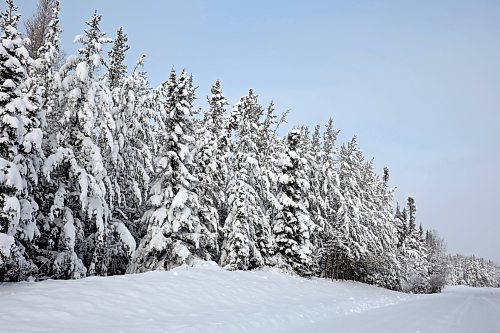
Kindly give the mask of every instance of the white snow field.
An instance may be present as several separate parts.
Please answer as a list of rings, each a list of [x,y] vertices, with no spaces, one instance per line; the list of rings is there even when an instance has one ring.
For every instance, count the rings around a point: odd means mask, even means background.
[[[480,289],[459,287],[447,288],[444,293],[436,295],[408,295],[354,282],[335,282],[319,279],[305,279],[291,276],[274,271],[234,272],[225,271],[212,263],[203,263],[194,268],[180,267],[169,272],[161,271],[138,274],[103,278],[99,277],[68,281],[48,281],[33,283],[0,284],[0,332],[260,332],[491,332],[500,332],[500,290]]]

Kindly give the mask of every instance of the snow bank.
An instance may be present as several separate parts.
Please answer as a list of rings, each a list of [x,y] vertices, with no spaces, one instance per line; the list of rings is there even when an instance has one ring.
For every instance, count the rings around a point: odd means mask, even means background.
[[[160,271],[113,277],[94,277],[70,281],[51,281],[0,285],[0,321],[5,332],[220,332],[286,332],[305,323],[321,322],[326,319],[394,304],[418,297],[352,282],[334,282],[318,279],[309,280],[280,273],[272,270],[252,272],[237,271],[233,272],[226,271],[211,263],[199,263],[196,268],[183,266],[168,272]]]

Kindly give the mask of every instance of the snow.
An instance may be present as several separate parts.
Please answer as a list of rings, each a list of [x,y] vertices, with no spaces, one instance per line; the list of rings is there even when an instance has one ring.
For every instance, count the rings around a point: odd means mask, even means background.
[[[9,223],[8,227],[7,234],[12,235],[16,233],[19,223],[20,219],[20,207],[21,209],[20,203],[17,197],[4,195],[3,198],[4,202],[3,203],[3,212],[9,217],[8,219]]]
[[[81,62],[77,65],[76,70],[76,74],[79,79],[83,82],[87,81],[89,76],[89,69],[87,63],[83,62]]]
[[[309,324],[290,331],[292,333],[305,332],[301,329],[318,333],[336,331],[340,330],[345,333],[378,332],[448,332],[452,333],[485,332],[500,332],[500,289],[486,288],[456,287],[447,287],[442,294],[425,295],[417,298],[413,301],[380,308],[350,316],[340,317],[313,324]]]
[[[73,218],[71,217],[65,224],[63,228],[63,234],[68,248],[72,248],[75,246],[76,234],[76,230],[73,222]]]
[[[24,187],[23,180],[17,167],[14,163],[8,161],[0,157],[0,183],[6,186],[10,186],[14,187],[19,190],[20,190]]]
[[[0,284],[0,321],[5,332],[135,332],[360,332],[474,332],[498,331],[500,327],[500,289],[457,287],[447,288],[443,294],[427,295],[408,295],[354,282],[334,282],[323,279],[305,279],[284,274],[275,270],[257,271],[225,271],[212,262],[196,262],[194,267],[181,266],[170,271],[160,271],[112,277],[91,277],[79,280],[32,282]]]
[[[24,140],[23,145],[25,152],[31,152],[32,148],[34,147],[38,149],[42,146],[43,133],[41,129],[39,128],[35,128],[24,136]]]
[[[0,233],[0,264],[1,264],[4,258],[9,258],[11,253],[12,246],[13,246],[15,241],[13,237],[4,233]],[[0,295],[1,293],[1,286],[0,288]]]
[[[18,59],[16,58],[11,57],[6,61],[4,62],[4,66],[10,68],[17,68],[21,67],[21,65]]]
[[[28,59],[29,58],[29,54],[27,50],[24,46],[17,48],[15,52],[16,56],[24,59]]]
[[[7,125],[14,129],[19,129],[21,126],[20,120],[17,117],[9,115],[8,113],[4,114],[2,118],[2,122]],[[13,105],[10,103],[5,108],[10,107]]]
[[[3,84],[3,87],[10,88],[15,88],[16,86],[16,84],[10,79],[6,79]]]
[[[124,224],[120,222],[116,222],[115,224],[114,222],[116,232],[120,235],[120,239],[127,247],[128,253],[131,257],[135,251],[136,247],[136,242],[130,232]]]
[[[174,251],[181,260],[184,261],[190,256],[190,252],[189,249],[180,242],[178,242],[175,244]]]

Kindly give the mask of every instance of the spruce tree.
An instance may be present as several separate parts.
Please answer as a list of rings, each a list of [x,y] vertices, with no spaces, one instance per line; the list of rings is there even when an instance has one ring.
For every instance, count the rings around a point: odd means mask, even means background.
[[[41,151],[42,132],[34,103],[35,96],[27,94],[28,67],[32,60],[29,56],[25,46],[27,42],[21,35],[17,29],[19,18],[12,0],[7,0],[7,10],[1,14],[0,23],[1,33],[0,56],[0,175],[0,281],[12,281],[25,280],[37,272],[37,268],[32,259],[35,255],[34,240],[39,234],[36,223],[35,216],[38,206],[35,201],[33,193],[38,180],[38,171],[43,155]]]
[[[76,38],[82,45],[77,56],[69,57],[59,72],[61,79],[61,91],[56,112],[62,125],[60,132],[55,135],[52,149],[44,167],[45,176],[54,186],[53,199],[49,217],[54,232],[48,242],[57,254],[53,264],[53,275],[69,278],[83,277],[87,272],[91,275],[107,275],[110,256],[109,249],[114,245],[111,241],[109,225],[110,210],[107,198],[108,191],[113,191],[106,171],[101,147],[107,149],[107,153],[112,152],[113,142],[111,131],[114,125],[110,113],[110,92],[100,74],[103,62],[102,46],[110,41],[99,28],[101,17],[94,13],[84,34]]]
[[[222,92],[220,82],[218,80],[211,89],[211,96],[208,97],[209,108],[205,113],[197,132],[197,139],[195,156],[196,164],[196,171],[199,182],[198,185],[198,193],[200,205],[200,218],[204,224],[210,227],[212,233],[216,233],[218,239],[216,251],[213,255],[214,259],[219,257],[219,245],[222,235],[223,219],[227,218],[227,197],[226,190],[228,174],[228,155],[230,148],[230,133],[227,120],[224,116],[225,108],[228,103]]]
[[[121,26],[117,32],[117,36],[113,43],[113,46],[109,52],[109,60],[107,77],[109,86],[112,92],[115,88],[121,88],[122,85],[127,73],[127,68],[124,63],[125,57],[125,53],[131,48],[127,43],[128,39],[127,35],[123,32],[123,28]]]
[[[261,174],[260,164],[257,158],[258,154],[257,140],[259,140],[258,123],[263,111],[257,100],[257,96],[250,90],[247,96],[243,97],[234,107],[230,117],[231,125],[236,131],[236,141],[234,147],[230,178],[228,186],[228,214],[224,223],[220,265],[228,269],[240,269],[244,270],[264,266],[266,258],[262,256],[261,249],[265,247],[266,235],[270,234],[269,226],[266,215],[259,204],[262,200],[259,196],[257,181]],[[260,239],[262,243],[258,244]]]
[[[132,264],[129,268],[129,272],[140,272],[153,269],[168,269],[185,263],[190,264],[194,258],[209,259],[216,245],[216,236],[211,232],[211,228],[200,221],[198,213],[199,207],[199,201],[196,192],[196,178],[194,174],[194,165],[192,153],[194,142],[193,131],[194,127],[193,108],[190,96],[189,79],[185,70],[177,81],[175,70],[171,70],[170,79],[159,88],[164,110],[166,129],[162,134],[162,141],[163,145],[156,160],[156,175],[151,190],[150,202],[152,209],[146,212],[143,219],[147,226],[147,232],[141,241]]]
[[[288,265],[295,271],[302,275],[309,275],[313,272],[312,260],[313,247],[310,240],[313,226],[306,206],[305,195],[309,189],[309,184],[307,178],[306,161],[302,158],[301,139],[301,135],[299,129],[294,129],[287,135],[287,146],[281,162],[281,174],[279,179],[280,187],[278,198],[281,208],[278,214],[273,230],[276,239],[277,251],[281,256],[285,264]]]
[[[403,232],[400,232],[400,237],[398,245],[398,259],[401,267],[399,281],[400,279],[400,289],[406,292],[424,293],[429,291],[428,260],[427,262],[428,251],[424,240],[416,228],[416,208],[414,199],[409,197],[407,203],[407,207],[396,222],[403,225],[397,228]]]
[[[342,197],[335,219],[335,228],[337,231],[337,236],[334,240],[334,248],[343,266],[342,278],[357,279],[357,267],[369,249],[367,249],[365,228],[362,223],[362,188],[360,183],[360,179],[363,161],[357,143],[355,136],[348,144],[344,144],[340,149],[339,186]]]

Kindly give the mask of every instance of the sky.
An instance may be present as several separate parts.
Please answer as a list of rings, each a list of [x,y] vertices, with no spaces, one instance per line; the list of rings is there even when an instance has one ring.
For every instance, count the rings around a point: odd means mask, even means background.
[[[486,257],[500,263],[500,184],[500,1],[464,1],[458,0],[426,1],[283,1],[186,0],[182,1],[83,0],[61,0],[62,49],[68,54],[74,54],[79,46],[73,44],[74,36],[81,33],[95,9],[103,16],[101,28],[113,38],[121,25],[129,37],[128,63],[132,68],[140,54],[147,54],[146,68],[152,85],[156,86],[167,79],[172,66],[179,70],[185,68],[193,74],[198,90],[198,104],[203,107],[211,86],[217,79],[221,80],[224,93],[233,105],[251,88],[258,94],[261,104],[266,105],[273,99],[278,111],[291,110],[283,133],[297,125],[325,125],[329,117],[333,117],[336,128],[341,130],[339,145],[355,135],[366,158],[373,158],[380,175],[385,165],[391,169],[391,185],[396,187],[396,200],[404,204],[408,196],[414,197],[417,205],[417,221],[429,229],[436,229],[446,241],[449,252]],[[16,0],[16,4],[25,17],[31,16],[36,4],[36,0]]]

